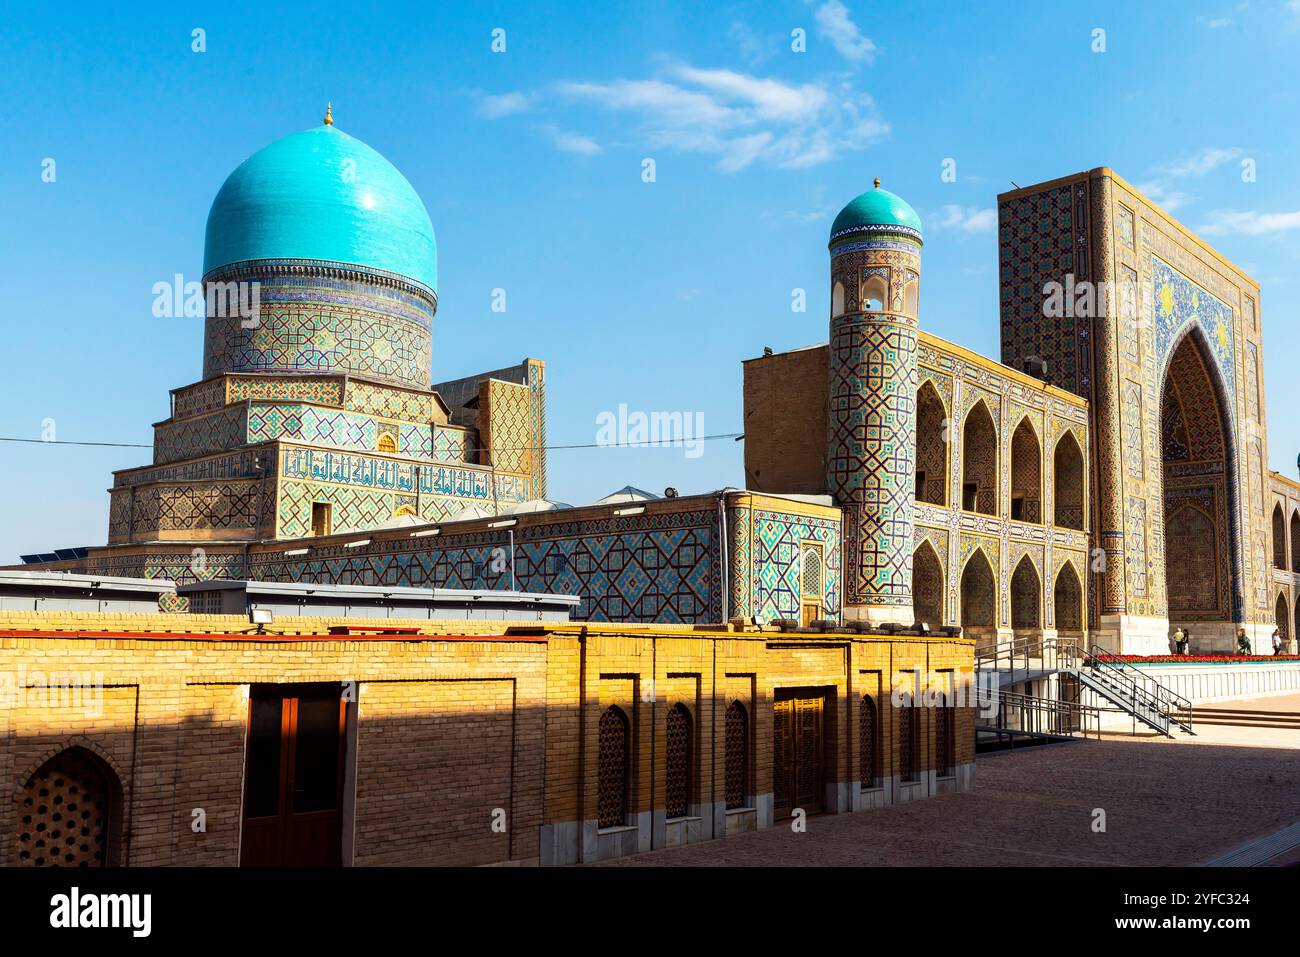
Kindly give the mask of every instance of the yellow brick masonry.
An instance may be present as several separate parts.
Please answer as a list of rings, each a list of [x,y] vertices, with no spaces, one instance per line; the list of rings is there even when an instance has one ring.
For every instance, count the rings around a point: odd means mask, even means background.
[[[0,778],[10,790],[0,805],[0,866],[16,864],[17,797],[37,767],[64,748],[79,744],[111,766],[122,788],[116,859],[132,865],[235,865],[238,857],[249,686],[258,682],[358,682],[355,796],[345,858],[358,865],[433,865],[539,861],[544,826],[580,823],[595,818],[597,724],[604,707],[617,703],[632,718],[635,735],[633,812],[663,810],[666,716],[675,703],[689,708],[695,736],[692,803],[704,808],[724,801],[724,709],[739,699],[751,717],[751,791],[772,791],[772,699],[781,687],[829,690],[827,778],[847,786],[860,778],[857,722],[861,695],[870,692],[880,704],[885,777],[896,767],[898,737],[888,699],[897,675],[917,669],[927,686],[945,682],[951,669],[959,685],[972,679],[972,645],[962,638],[790,634],[693,626],[383,620],[382,625],[415,628],[412,636],[330,636],[331,625],[374,626],[374,620],[281,617],[260,636],[238,616],[0,612],[0,675],[19,676],[19,694],[0,708]],[[973,711],[957,711],[957,764],[973,764]],[[49,683],[84,685],[95,706],[39,693]],[[922,712],[922,767],[934,767],[929,710]],[[582,850],[571,848],[542,863],[584,858]],[[190,827],[196,807],[206,813],[206,832]]]

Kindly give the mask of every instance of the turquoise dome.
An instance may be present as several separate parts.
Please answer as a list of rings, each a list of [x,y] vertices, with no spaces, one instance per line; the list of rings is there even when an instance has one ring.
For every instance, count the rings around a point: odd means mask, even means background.
[[[251,156],[229,175],[213,202],[206,224],[204,275],[225,265],[252,260],[309,259],[351,264],[398,274],[436,291],[436,244],[431,220],[419,196],[403,175],[375,149],[328,124],[282,137]]]
[[[916,212],[905,200],[889,191],[880,188],[877,181],[876,187],[856,197],[840,211],[833,223],[830,236],[831,243],[846,236],[862,232],[889,232],[911,236],[919,241],[922,237],[922,224]]]

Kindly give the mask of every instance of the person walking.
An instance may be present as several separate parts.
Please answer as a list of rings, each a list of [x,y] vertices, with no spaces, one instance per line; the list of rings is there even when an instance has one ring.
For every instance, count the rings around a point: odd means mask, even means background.
[[[1272,638],[1273,654],[1276,656],[1282,654],[1283,640],[1280,633],[1280,629],[1275,628],[1272,634]]]
[[[1173,639],[1175,654],[1180,655],[1184,653],[1183,646],[1185,638],[1185,634],[1181,626],[1173,632]]]
[[[1248,655],[1252,653],[1252,649],[1250,640],[1244,628],[1239,628],[1237,634],[1238,654]]]
[[[1186,628],[1182,628],[1183,634],[1182,645],[1180,653],[1186,656],[1189,652],[1190,644],[1190,629]]]

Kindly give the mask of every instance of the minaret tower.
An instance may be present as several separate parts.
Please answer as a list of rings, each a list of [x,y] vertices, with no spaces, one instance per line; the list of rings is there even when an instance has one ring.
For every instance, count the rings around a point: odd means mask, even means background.
[[[844,620],[913,623],[912,575],[919,280],[922,233],[919,217],[907,202],[880,187],[878,178],[873,189],[852,200],[835,218],[830,237],[832,304],[830,326],[827,487],[844,514]]]

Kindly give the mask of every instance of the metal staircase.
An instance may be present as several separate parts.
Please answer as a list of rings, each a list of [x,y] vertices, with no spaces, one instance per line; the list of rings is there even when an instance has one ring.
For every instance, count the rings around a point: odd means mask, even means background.
[[[1171,738],[1175,727],[1188,734],[1195,734],[1192,725],[1193,708],[1190,701],[1166,687],[1153,677],[1096,645],[1092,645],[1082,659],[1082,667],[1071,669],[1081,683],[1148,726]]]
[[[1160,683],[1157,679],[1094,644],[1085,653],[1071,640],[1018,637],[976,650],[975,659],[977,675],[998,687],[988,692],[992,703],[997,703],[995,723],[976,724],[983,732],[1015,733],[1046,738],[1073,737],[1077,732],[1088,733],[1088,719],[1094,719],[1099,730],[1101,710],[1118,710],[1171,738],[1176,728],[1193,735],[1191,702]],[[1009,686],[1060,674],[1072,676],[1079,683],[1116,707],[1107,709],[1004,691]],[[1007,712],[1023,717],[1029,726],[1023,730],[1006,728]]]

